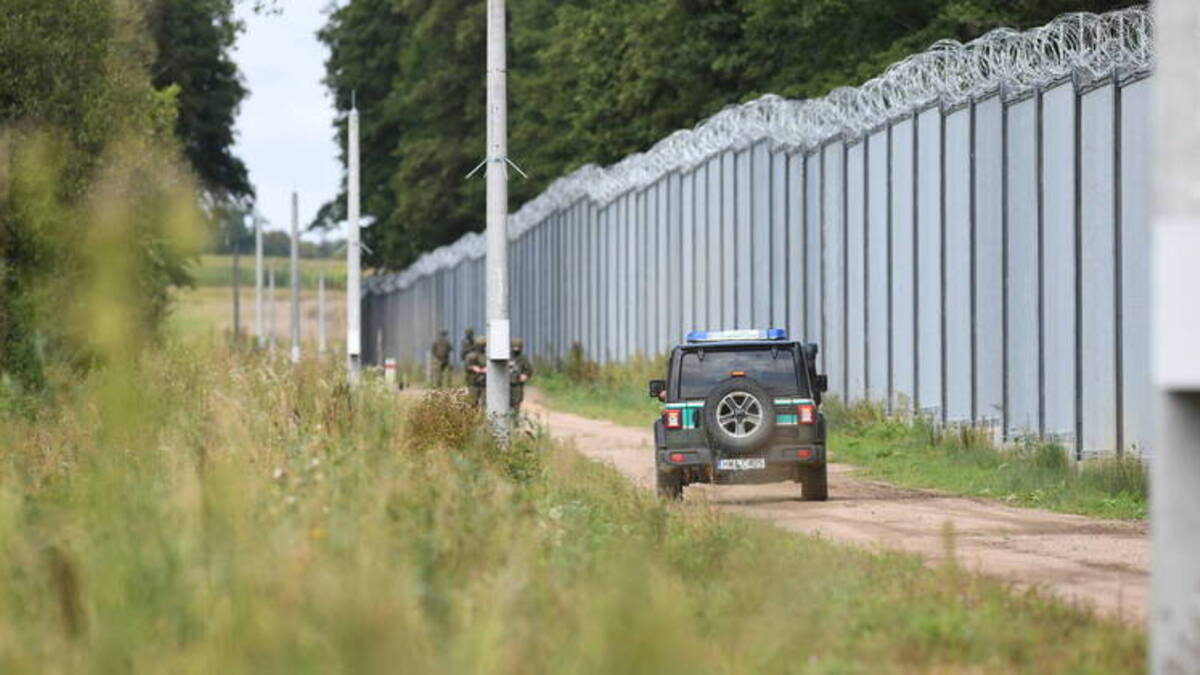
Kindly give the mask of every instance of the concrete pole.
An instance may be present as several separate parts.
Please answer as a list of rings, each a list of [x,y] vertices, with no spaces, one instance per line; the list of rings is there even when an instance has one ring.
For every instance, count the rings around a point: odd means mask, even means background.
[[[255,233],[255,306],[254,315],[255,333],[257,345],[261,350],[265,345],[263,295],[264,272],[263,263],[262,220],[256,213],[253,217]]]
[[[323,356],[327,349],[326,312],[325,275],[321,272],[318,282],[318,352]]]
[[[361,268],[360,221],[359,114],[355,105],[350,112],[348,122],[347,244],[347,275],[346,300],[347,338],[346,342],[348,377],[351,383],[358,381],[361,364]]]
[[[240,282],[240,238],[235,236],[233,243],[232,278],[233,306],[233,345],[240,346],[241,329]]]
[[[290,312],[291,358],[293,363],[299,362],[301,353],[300,342],[301,336],[300,321],[301,317],[300,310],[299,242],[299,235],[298,194],[293,191],[291,203],[291,217],[290,278],[291,283]]]
[[[268,343],[271,351],[275,351],[277,337],[276,328],[276,306],[277,302],[276,293],[275,270],[274,266],[269,268],[269,298],[268,296],[269,310]]]
[[[486,219],[487,339],[488,362],[486,398],[486,409],[499,439],[504,443],[507,438],[507,417],[510,407],[508,360],[510,353],[507,274],[507,213],[508,205],[507,160],[506,24],[504,0],[487,0],[487,98]]]
[[[1154,148],[1151,285],[1153,371],[1157,395],[1157,435],[1151,458],[1151,553],[1150,670],[1155,673],[1200,672],[1200,357],[1195,338],[1200,335],[1200,308],[1195,291],[1200,281],[1200,159],[1200,45],[1200,5],[1193,0],[1161,0],[1153,4],[1158,57],[1154,86],[1155,103]]]

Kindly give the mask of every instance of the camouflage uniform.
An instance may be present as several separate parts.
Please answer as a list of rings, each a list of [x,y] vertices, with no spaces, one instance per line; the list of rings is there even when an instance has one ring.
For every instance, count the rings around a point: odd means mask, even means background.
[[[478,337],[475,342],[476,348],[469,352],[464,359],[464,368],[466,379],[473,401],[477,405],[483,405],[485,398],[487,359],[485,347],[486,343],[484,337]],[[474,372],[480,369],[484,372]]]
[[[523,353],[523,340],[515,337],[512,341],[512,354],[508,365],[510,381],[510,407],[513,414],[519,413],[520,407],[523,401],[525,385],[532,375],[533,370],[530,361]]]
[[[464,337],[461,343],[460,350],[460,359],[465,365],[468,355],[475,350],[475,335],[473,329],[467,328],[464,333]]]
[[[434,376],[434,384],[438,389],[445,385],[446,375],[449,370],[451,357],[453,349],[451,344],[447,338],[447,332],[442,330],[431,348],[431,354],[433,358]]]

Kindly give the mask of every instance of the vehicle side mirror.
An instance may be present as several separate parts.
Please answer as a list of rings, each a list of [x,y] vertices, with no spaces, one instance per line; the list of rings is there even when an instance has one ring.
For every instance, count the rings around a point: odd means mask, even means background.
[[[666,380],[649,380],[649,397],[657,399],[662,393],[666,391],[667,385]]]
[[[815,386],[816,390],[823,393],[828,391],[828,377],[824,374],[820,374],[815,377]]]

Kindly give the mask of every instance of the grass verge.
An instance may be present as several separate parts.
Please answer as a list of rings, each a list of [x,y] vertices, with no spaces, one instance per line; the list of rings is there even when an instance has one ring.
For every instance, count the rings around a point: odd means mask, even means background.
[[[529,428],[504,452],[481,434],[479,414],[457,393],[406,400],[371,382],[349,389],[337,362],[306,361],[298,367],[257,355],[175,345],[128,366],[100,371],[39,414],[6,415],[0,424],[0,672],[624,672],[635,673],[1013,671],[1033,672],[1138,671],[1145,662],[1145,637],[1140,631],[949,566],[929,569],[910,556],[870,554],[779,531],[696,504],[668,505]]]
[[[839,460],[863,467],[865,475],[903,486],[939,489],[959,494],[994,498],[1011,504],[1105,518],[1135,520],[1147,517],[1148,477],[1144,464],[1136,457],[1090,459],[1079,463],[1071,461],[1061,446],[1029,439],[998,449],[988,433],[963,427],[938,428],[922,420],[900,421],[887,419],[880,408],[866,403],[848,407],[836,405],[827,406],[831,430],[830,445]]]

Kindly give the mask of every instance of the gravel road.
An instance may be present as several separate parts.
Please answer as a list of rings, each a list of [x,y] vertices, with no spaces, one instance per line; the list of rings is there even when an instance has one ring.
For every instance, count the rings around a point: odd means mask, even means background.
[[[990,500],[952,496],[930,491],[907,489],[856,477],[854,467],[832,463],[829,478],[830,500],[824,503],[799,501],[799,485],[790,483],[755,486],[689,486],[685,491],[685,501],[702,501],[739,514],[767,520],[785,530],[801,532],[868,548],[900,549],[936,562],[946,556],[946,526],[952,527],[955,555],[964,567],[1007,580],[1019,586],[1039,586],[1067,600],[1087,604],[1102,613],[1131,622],[1144,622],[1148,598],[1148,553],[1146,524],[1110,521],[1009,506]],[[652,490],[654,473],[650,428],[633,428],[546,409],[539,391],[530,391],[527,412],[541,420],[555,437],[570,441],[587,456],[610,463],[637,484]]]

